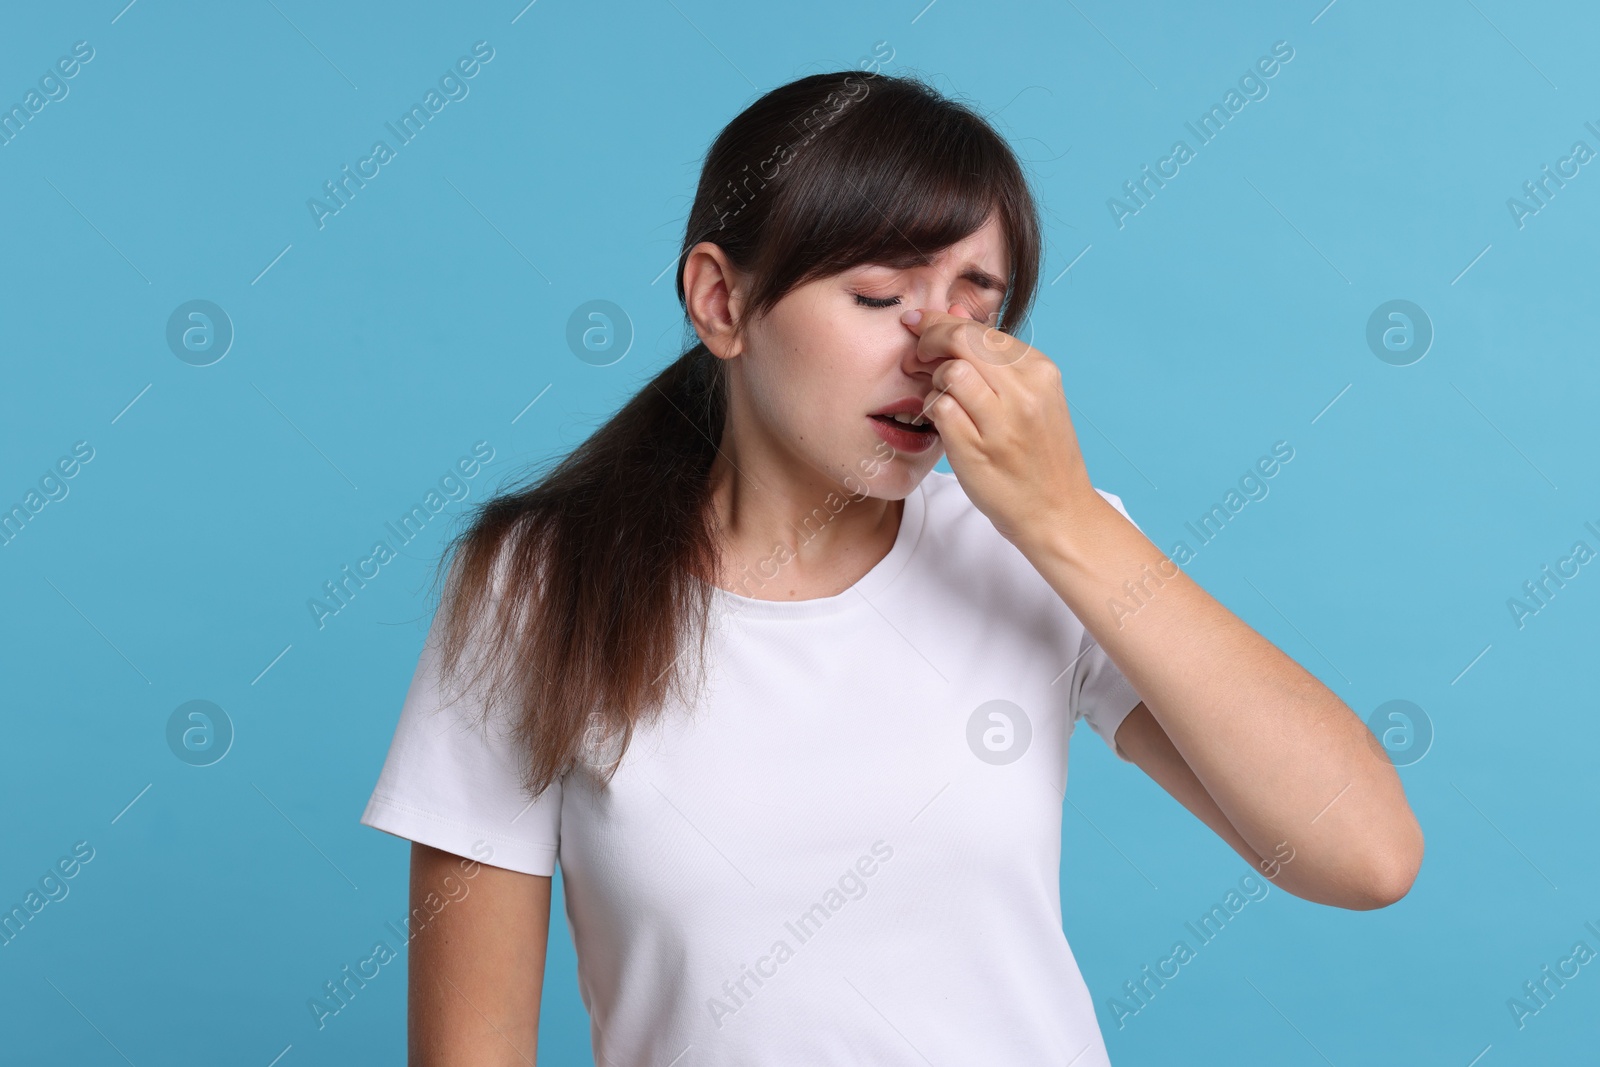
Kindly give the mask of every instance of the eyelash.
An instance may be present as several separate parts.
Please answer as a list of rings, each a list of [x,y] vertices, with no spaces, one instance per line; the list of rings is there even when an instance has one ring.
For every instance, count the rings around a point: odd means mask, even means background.
[[[880,298],[869,297],[859,293],[852,293],[859,306],[880,309],[894,306],[900,302],[900,297]]]

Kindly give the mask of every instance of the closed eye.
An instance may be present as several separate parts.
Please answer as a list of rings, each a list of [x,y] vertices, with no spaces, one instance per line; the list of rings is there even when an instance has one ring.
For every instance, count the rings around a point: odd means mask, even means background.
[[[901,303],[901,297],[874,298],[860,293],[852,293],[858,305],[864,307],[880,309],[891,307]],[[974,320],[992,325],[997,313],[986,312],[981,306],[969,310]]]

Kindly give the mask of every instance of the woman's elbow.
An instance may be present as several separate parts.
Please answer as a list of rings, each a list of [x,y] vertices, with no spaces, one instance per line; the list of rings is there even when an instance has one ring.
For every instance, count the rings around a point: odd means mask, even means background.
[[[1420,870],[1424,849],[1424,838],[1419,824],[1412,818],[1399,841],[1383,849],[1373,863],[1373,870],[1366,880],[1366,905],[1358,910],[1372,910],[1389,906],[1404,898],[1409,892]]]

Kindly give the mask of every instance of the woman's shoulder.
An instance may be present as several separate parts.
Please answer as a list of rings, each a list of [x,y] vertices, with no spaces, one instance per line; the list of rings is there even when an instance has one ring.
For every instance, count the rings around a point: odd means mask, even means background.
[[[930,519],[935,520],[942,518],[947,520],[961,517],[982,519],[992,531],[992,526],[972,502],[955,474],[936,470],[930,470],[921,485],[921,489],[924,494]],[[1120,496],[1095,486],[1095,491],[1118,511],[1127,517],[1127,513]]]
[[[955,475],[931,470],[921,485],[924,503],[920,541],[914,556],[924,568],[949,575],[960,574],[962,582],[970,582],[996,592],[1004,589],[1006,596],[1022,597],[1024,589],[1039,593],[1050,603],[1052,610],[1062,602],[1022,551],[1001,533],[987,515],[977,508]],[[1096,487],[1096,492],[1126,518],[1127,514],[1119,496]]]
[[[999,565],[1005,553],[1001,546],[1009,545],[986,515],[978,509],[954,474],[931,469],[916,491],[922,493],[922,552],[923,557],[959,557],[967,569],[990,564]]]
[[[928,472],[919,488],[930,511],[951,512],[962,512],[976,509],[955,475],[934,469]]]

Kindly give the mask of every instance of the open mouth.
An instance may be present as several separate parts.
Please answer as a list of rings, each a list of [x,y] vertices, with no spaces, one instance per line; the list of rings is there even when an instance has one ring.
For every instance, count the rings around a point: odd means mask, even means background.
[[[904,415],[872,415],[870,417],[889,424],[900,430],[914,433],[925,434],[937,433],[933,424],[920,416]]]

